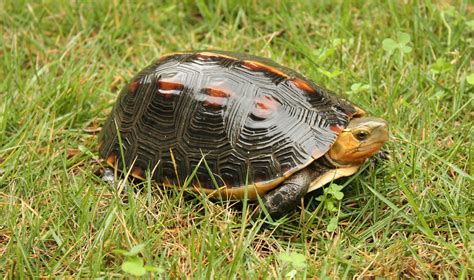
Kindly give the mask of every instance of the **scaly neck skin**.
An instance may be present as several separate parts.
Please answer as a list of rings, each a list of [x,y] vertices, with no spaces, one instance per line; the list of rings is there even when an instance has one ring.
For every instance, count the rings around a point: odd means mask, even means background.
[[[331,167],[334,168],[345,168],[355,166],[359,166],[367,159],[361,160],[363,161],[358,162],[342,163],[334,160],[328,155],[330,154],[325,154],[324,157],[325,162]]]

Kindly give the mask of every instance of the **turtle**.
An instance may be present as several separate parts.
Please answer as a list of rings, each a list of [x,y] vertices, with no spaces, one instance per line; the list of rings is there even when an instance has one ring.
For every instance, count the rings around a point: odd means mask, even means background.
[[[353,175],[367,159],[377,153],[388,139],[388,123],[383,119],[369,116],[364,110],[300,74],[269,59],[246,54],[223,51],[190,51],[164,55],[138,73],[122,89],[114,106],[99,135],[99,154],[109,166],[122,170],[128,170],[132,176],[140,179],[149,178],[165,186],[183,187],[219,199],[246,199],[255,200],[259,197],[270,216],[276,218],[286,214],[299,205],[304,195],[338,178]]]

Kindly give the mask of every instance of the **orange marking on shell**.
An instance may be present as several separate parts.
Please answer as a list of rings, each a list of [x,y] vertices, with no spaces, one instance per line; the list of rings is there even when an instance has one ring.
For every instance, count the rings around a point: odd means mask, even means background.
[[[314,93],[315,91],[315,89],[308,84],[308,83],[303,80],[299,78],[295,78],[290,81],[296,86],[296,87],[302,90],[310,93]]]
[[[107,164],[111,165],[109,166],[114,166],[117,160],[117,155],[113,152],[110,154],[109,155],[106,160]]]
[[[227,99],[231,94],[223,90],[216,88],[206,88],[205,91],[207,95],[205,101],[204,99],[204,104],[211,107],[216,108],[220,108],[226,103]]]
[[[266,104],[258,101],[256,104],[257,108],[260,109],[264,110],[268,110],[269,108]]]
[[[182,90],[184,87],[184,85],[179,83],[167,81],[159,80],[158,83],[159,88],[162,90]]]
[[[143,179],[144,177],[144,173],[142,169],[140,167],[134,166],[131,171],[131,175],[136,178]]]
[[[283,77],[288,78],[288,75],[276,68],[262,63],[255,61],[253,61],[245,60],[242,65],[247,68],[254,71],[258,71],[269,72]]]
[[[336,125],[331,125],[330,127],[330,131],[331,130],[337,133],[338,134],[340,134],[342,132],[344,128],[340,127],[342,126]]]
[[[201,53],[196,53],[196,57],[201,60],[206,60],[212,58],[216,58],[214,57],[229,59],[234,60],[238,60],[234,57],[222,54],[210,52],[199,52]]]
[[[135,93],[138,88],[140,84],[141,83],[137,80],[136,80],[132,82],[128,85],[128,88],[129,92],[134,93]]]
[[[214,88],[207,88],[206,90],[208,95],[210,96],[217,97],[229,97],[230,95],[230,94],[222,90]]]
[[[159,80],[158,83],[159,90],[158,91],[160,94],[166,98],[170,98],[176,95],[177,95],[183,90],[184,86],[183,84],[172,81]]]
[[[254,115],[260,118],[266,118],[270,116],[273,113],[277,111],[280,105],[278,101],[269,96],[264,96],[258,98],[255,104],[255,109],[253,112]]]

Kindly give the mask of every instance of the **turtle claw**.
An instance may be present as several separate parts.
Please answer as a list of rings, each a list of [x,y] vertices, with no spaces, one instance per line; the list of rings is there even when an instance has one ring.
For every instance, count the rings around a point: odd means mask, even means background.
[[[387,151],[380,150],[379,152],[374,155],[374,156],[370,158],[373,163],[376,163],[382,161],[391,160],[391,158],[389,152]]]
[[[110,186],[114,188],[115,186],[115,180],[114,171],[110,168],[105,168],[105,169],[101,178],[104,182],[108,183]]]
[[[121,193],[127,193],[128,191],[128,187],[126,181],[120,180],[116,181],[116,177],[113,169],[107,167],[107,168],[104,169],[101,179],[114,189],[121,190]]]

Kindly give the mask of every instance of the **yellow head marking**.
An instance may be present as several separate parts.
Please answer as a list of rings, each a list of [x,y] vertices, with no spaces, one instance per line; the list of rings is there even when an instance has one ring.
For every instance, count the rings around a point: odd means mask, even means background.
[[[386,121],[380,118],[368,117],[359,117],[351,120],[348,126],[342,130],[328,154],[330,159],[337,164],[342,166],[353,165],[359,165],[366,159],[377,153],[388,139],[388,125]]]

